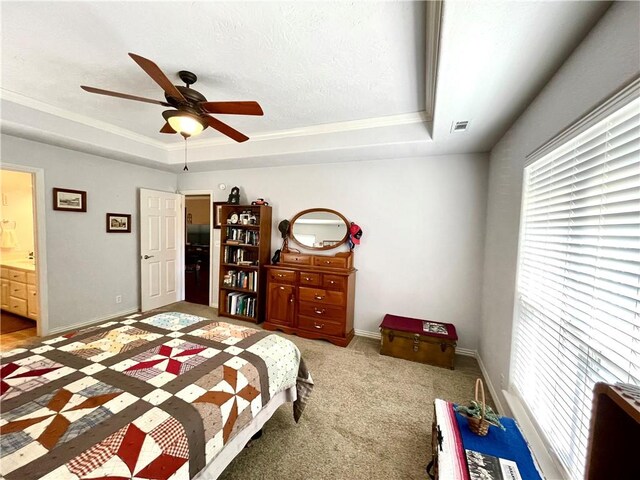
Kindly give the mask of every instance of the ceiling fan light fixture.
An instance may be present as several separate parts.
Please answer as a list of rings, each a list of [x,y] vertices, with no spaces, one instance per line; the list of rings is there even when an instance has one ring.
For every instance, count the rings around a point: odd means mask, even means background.
[[[163,117],[176,132],[186,137],[191,137],[200,134],[204,129],[206,125],[204,123],[198,116],[187,112],[172,110],[163,112]]]

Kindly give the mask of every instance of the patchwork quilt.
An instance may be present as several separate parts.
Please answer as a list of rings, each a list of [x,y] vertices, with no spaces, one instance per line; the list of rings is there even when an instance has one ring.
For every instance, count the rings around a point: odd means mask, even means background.
[[[172,312],[113,321],[46,340],[34,347],[13,350],[2,355],[0,366],[0,475],[7,480],[46,479],[50,480],[81,479],[190,479],[217,456],[224,446],[256,416],[275,394],[297,385],[299,393],[294,409],[297,422],[313,384],[298,349],[292,342],[271,333],[181,313]]]

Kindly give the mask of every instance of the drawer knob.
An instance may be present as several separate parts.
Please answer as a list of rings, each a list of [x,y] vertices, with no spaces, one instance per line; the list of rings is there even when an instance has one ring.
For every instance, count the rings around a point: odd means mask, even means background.
[[[304,277],[304,280],[307,281],[311,281],[311,278],[309,277]]]
[[[282,289],[280,290],[284,290],[286,288],[282,286],[278,288]]]
[[[315,313],[320,315],[324,314],[326,310],[324,309],[320,310],[316,308],[314,308]]]
[[[327,260],[323,263],[327,264],[331,264],[331,261]]]
[[[315,322],[314,323],[314,327],[317,329],[322,329],[324,326],[324,324],[320,324],[320,325]]]
[[[331,284],[332,285],[336,283],[336,282],[332,280],[328,282]]]
[[[282,277],[285,275],[281,274],[277,274],[278,277]]]
[[[313,297],[317,300],[321,300],[325,297],[320,295],[316,295]]]

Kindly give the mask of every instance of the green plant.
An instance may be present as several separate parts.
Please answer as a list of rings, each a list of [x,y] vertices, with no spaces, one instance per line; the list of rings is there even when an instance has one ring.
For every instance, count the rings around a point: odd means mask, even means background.
[[[468,406],[458,405],[455,409],[456,411],[469,417],[481,419],[482,406],[479,402],[472,400]],[[484,411],[484,417],[486,421],[493,425],[502,429],[502,430],[506,430],[504,426],[501,424],[499,415],[495,413],[491,407],[485,404]]]

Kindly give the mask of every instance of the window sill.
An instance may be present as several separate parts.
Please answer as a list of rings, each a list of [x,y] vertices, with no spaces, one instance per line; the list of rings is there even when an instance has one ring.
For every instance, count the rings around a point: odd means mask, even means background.
[[[564,480],[567,478],[561,473],[562,469],[550,454],[543,440],[538,433],[527,412],[518,397],[509,391],[501,390],[510,409],[522,432],[534,456],[540,470],[546,480]]]

